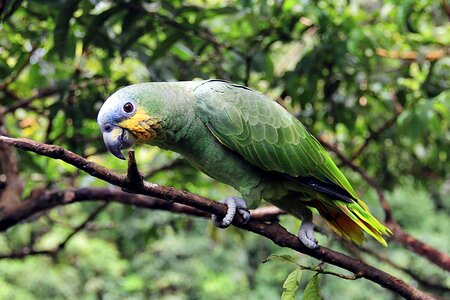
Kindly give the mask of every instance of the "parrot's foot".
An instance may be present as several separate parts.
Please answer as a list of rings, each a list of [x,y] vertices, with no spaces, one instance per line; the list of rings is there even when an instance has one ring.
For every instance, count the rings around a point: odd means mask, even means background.
[[[314,225],[312,221],[312,213],[310,209],[306,207],[304,207],[304,209],[298,212],[301,214],[302,222],[300,228],[298,232],[298,237],[303,244],[307,247],[311,249],[314,249],[318,247],[318,243],[314,235]]]
[[[298,237],[303,244],[307,247],[311,249],[314,249],[318,247],[318,243],[314,236],[314,225],[311,221],[303,220],[300,228],[298,232]]]
[[[244,200],[238,197],[231,196],[221,200],[219,202],[226,204],[228,208],[227,213],[222,219],[218,219],[220,218],[216,215],[212,214],[211,219],[212,217],[213,224],[217,227],[221,228],[225,228],[229,226],[232,222],[235,216],[237,210],[241,214],[246,224],[250,219],[250,212],[246,208],[246,204]]]

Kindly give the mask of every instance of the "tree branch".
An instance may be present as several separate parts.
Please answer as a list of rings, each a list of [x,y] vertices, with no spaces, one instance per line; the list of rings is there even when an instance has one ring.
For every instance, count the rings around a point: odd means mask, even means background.
[[[408,275],[419,284],[419,288],[422,287],[428,291],[437,293],[442,294],[450,293],[450,288],[448,288],[442,280],[437,279],[433,280],[432,278],[424,277],[420,275],[420,272],[416,272],[411,269],[402,266],[398,263],[385,256],[376,250],[370,249],[363,246],[358,246],[338,236],[335,236],[336,240],[340,242],[340,244],[354,256],[363,261],[363,254],[373,257],[379,261],[385,263],[398,270]]]
[[[61,242],[55,247],[51,249],[47,250],[35,250],[31,247],[25,247],[8,254],[0,254],[0,259],[20,259],[27,256],[44,255],[54,256],[61,251],[72,238],[83,229],[98,216],[98,214],[102,212],[109,204],[107,201],[94,210],[94,212],[89,215],[84,222],[79,225]]]
[[[408,268],[402,266],[379,253],[371,249],[366,248],[361,246],[360,250],[365,253],[369,255],[374,257],[380,261],[384,262],[410,276],[415,280],[422,286],[428,289],[428,290],[432,290],[436,291],[440,293],[450,293],[450,288],[444,286],[442,281],[441,284],[432,281],[427,278],[423,278]]]
[[[153,168],[145,172],[144,180],[147,180],[154,176],[156,174],[162,171],[170,170],[183,166],[187,165],[184,159],[180,158],[177,158],[167,164],[159,167]]]
[[[6,254],[0,254],[0,259],[21,259],[25,257],[30,256],[45,255],[52,256],[55,254],[54,249],[48,250],[35,250],[29,247],[24,247],[20,249]]]
[[[287,247],[315,258],[324,262],[338,266],[376,283],[409,299],[433,299],[432,297],[406,283],[402,280],[363,262],[341,253],[322,247],[315,249],[310,249],[301,244],[297,237],[277,223],[268,224],[255,220],[251,220],[247,223],[238,215],[233,222],[235,226],[255,233],[270,239],[276,244],[282,247]],[[0,142],[12,146],[56,159],[60,159],[86,172],[91,175],[123,188],[130,188],[130,183],[127,177],[116,173],[108,169],[88,161],[72,152],[58,146],[42,144],[28,139],[17,139],[1,136]],[[225,205],[188,192],[145,182],[142,187],[132,188],[133,192],[145,195],[164,199],[193,207],[197,209],[222,216],[226,213]],[[24,208],[29,210],[33,203],[27,203]],[[73,201],[73,196],[69,195],[66,200]],[[1,221],[0,228],[8,225]],[[49,204],[54,199],[49,199]],[[16,223],[21,220],[15,219]]]
[[[78,188],[80,189],[59,190],[55,190],[39,193],[38,192],[36,197],[31,197],[22,202],[15,209],[0,219],[0,233],[16,225],[39,213],[53,208],[57,206],[71,204],[76,202],[97,201],[116,202],[142,208],[161,210],[190,215],[199,217],[210,218],[211,214],[209,212],[200,210],[190,206],[172,202],[158,198],[125,192],[118,189],[102,188]],[[276,221],[278,216],[285,213],[273,205],[250,210],[252,219],[264,222]]]
[[[363,144],[356,151],[351,157],[350,160],[354,160],[362,154],[362,153],[371,142],[377,139],[377,137],[390,127],[395,123],[400,113],[396,113],[394,116],[389,119],[380,127],[376,130],[372,131],[370,131],[369,136],[365,139]]]
[[[23,193],[24,184],[21,178],[20,178],[14,151],[11,146],[4,144],[0,144],[0,164],[1,170],[4,174],[6,176],[4,189],[0,193],[0,216],[4,213],[11,209],[19,203],[21,194]],[[0,112],[0,135],[7,135],[7,129],[4,123],[4,116],[2,112]]]
[[[22,73],[26,67],[30,64],[30,60],[37,47],[32,45],[32,49],[27,53],[27,56],[21,65],[16,65],[15,67],[16,69],[9,78],[4,81],[6,82],[0,83],[0,90],[5,90],[8,86],[10,84],[16,80]],[[19,58],[18,63],[21,62]]]
[[[388,50],[380,48],[376,48],[376,54],[381,57],[396,59],[399,59],[407,61],[424,61],[422,60],[431,61],[435,61],[443,58],[447,55],[448,51],[447,49],[439,49],[430,51],[426,53],[421,53],[414,51],[404,51]]]
[[[106,202],[96,208],[88,217],[84,222],[79,225],[57,246],[58,251],[59,250],[63,249],[70,239],[71,239],[78,233],[82,230],[100,214],[109,204],[110,203]]]
[[[9,97],[17,101],[12,104],[4,108],[0,108],[0,112],[4,114],[13,112],[19,108],[28,107],[33,101],[38,99],[55,95],[61,91],[61,87],[57,84],[45,88],[39,89],[31,96],[27,98],[22,98],[17,95],[9,89],[5,88],[4,93]],[[84,82],[74,83],[69,85],[68,91],[74,91],[87,86],[88,82],[82,81]],[[104,78],[99,78],[94,80],[93,79],[93,84],[99,86],[108,84],[111,80]]]
[[[152,11],[147,10],[147,9],[140,5],[132,2],[120,2],[119,5],[127,10],[146,15],[162,23],[171,27],[182,31],[188,33],[197,38],[201,39],[214,46],[216,49],[221,50],[223,49],[232,51],[241,56],[245,57],[244,53],[230,44],[226,42],[221,42],[208,30],[210,29],[200,26],[195,27],[187,24],[180,23],[168,17]]]
[[[392,238],[394,240],[401,245],[419,255],[424,257],[436,265],[450,272],[450,257],[446,254],[434,248],[415,238],[402,230],[400,226],[396,221],[393,215],[392,210],[388,202],[380,185],[368,175],[364,169],[356,165],[353,161],[349,159],[340,151],[334,146],[322,140],[319,141],[328,149],[335,153],[340,160],[354,171],[360,174],[363,179],[371,186],[373,187],[378,195],[379,201],[385,213],[385,218],[386,224],[393,233]]]

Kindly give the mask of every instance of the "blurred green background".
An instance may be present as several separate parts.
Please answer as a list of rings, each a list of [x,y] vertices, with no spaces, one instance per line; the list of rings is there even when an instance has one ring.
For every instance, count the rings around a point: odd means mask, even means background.
[[[0,1],[3,9],[0,26],[0,103],[4,113],[4,124],[9,135],[60,145],[109,168],[125,173],[126,163],[107,154],[95,119],[102,102],[119,87],[137,82],[221,78],[250,86],[277,100],[295,115],[317,136],[336,147],[368,172],[383,188],[397,220],[405,231],[445,253],[450,253],[449,115],[450,111],[450,7],[447,1],[416,0],[398,1],[279,1],[242,0],[238,1],[134,1],[60,0],[18,1]],[[0,299],[278,299],[283,291],[283,282],[295,266],[274,261],[262,263],[270,254],[290,254],[303,265],[316,266],[318,261],[276,246],[264,238],[233,228],[222,230],[215,229],[209,220],[111,203],[57,254],[0,259]],[[385,250],[370,239],[365,245],[388,260],[383,262],[364,251],[352,249],[331,235],[317,235],[321,244],[356,256],[424,290],[444,298],[449,297],[450,279],[446,272],[393,242]],[[60,207],[0,234],[0,253],[5,255],[25,247],[42,250],[57,246],[102,203],[91,202]],[[139,164],[150,182],[182,188],[215,200],[237,193],[230,188],[216,182],[188,166],[177,155],[148,147],[136,150]],[[108,185],[58,161],[23,152],[16,152],[21,178],[26,183],[23,199],[38,189],[65,189],[73,187],[104,187]],[[364,280],[350,281],[320,274],[321,294],[324,299],[399,299],[395,295],[373,283]],[[344,167],[344,172],[378,218],[384,217],[375,193],[359,175]],[[304,288],[314,272],[304,271],[296,299],[301,299]],[[280,221],[293,233],[300,221],[284,215]],[[326,265],[328,270],[343,271]]]

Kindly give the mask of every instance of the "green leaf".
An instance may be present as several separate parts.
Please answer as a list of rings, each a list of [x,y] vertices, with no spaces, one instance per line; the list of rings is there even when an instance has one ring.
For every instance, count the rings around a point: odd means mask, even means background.
[[[269,78],[267,79],[272,79],[274,74],[274,65],[273,61],[270,56],[271,55],[266,54],[265,56],[264,67],[265,75]]]
[[[300,268],[297,268],[289,274],[283,284],[283,288],[285,289],[282,294],[281,297],[282,300],[291,300],[295,299],[295,294],[298,288],[298,285],[302,275],[302,272]]]
[[[133,11],[129,11],[123,16],[122,21],[122,27],[121,32],[122,34],[127,31],[134,26],[134,24],[140,20],[141,20],[144,15],[138,15],[134,12]]]
[[[301,299],[306,300],[320,300],[322,299],[320,295],[320,283],[318,278],[318,274],[315,274],[308,283],[304,291],[303,298]]]
[[[298,288],[298,284],[301,278],[302,274],[302,272],[300,268],[297,268],[288,275],[284,283],[283,284],[283,288],[287,290],[295,290]]]
[[[68,0],[63,7],[59,13],[56,20],[56,24],[54,32],[54,49],[59,55],[62,60],[65,57],[67,40],[68,39],[69,25],[70,21],[79,4],[80,0]]]
[[[238,10],[236,7],[230,6],[224,6],[226,7],[221,7],[208,9],[208,12],[210,12],[214,14],[214,15],[218,15],[233,14],[238,12]]]
[[[147,22],[131,24],[132,25],[129,29],[128,27],[129,34],[127,31],[127,34],[122,34],[122,39],[120,52],[122,56],[125,56],[126,51],[132,47],[140,38],[146,34],[150,34],[152,33],[153,25],[152,21],[147,21]]]
[[[271,255],[263,262],[274,261],[288,263],[292,263],[296,264],[295,258],[289,255],[275,255],[273,254]]]
[[[15,11],[20,7],[23,0],[13,0],[11,1],[5,1],[3,5],[5,5],[4,6],[0,12],[0,22],[5,22],[8,18],[12,16]]]
[[[167,53],[176,42],[184,36],[185,35],[181,32],[176,32],[169,34],[167,38],[163,41],[159,43],[158,44],[157,48],[153,51],[152,60],[155,61],[159,58]]]
[[[101,29],[103,25],[109,18],[115,14],[120,12],[124,10],[123,9],[119,7],[113,7],[95,16],[86,30],[86,34],[83,40],[83,48],[86,49],[86,48],[98,34]]]
[[[11,70],[10,68],[4,59],[0,59],[0,76],[1,78],[5,78],[11,74]]]
[[[289,291],[290,290],[287,290],[283,291],[283,292],[281,296],[281,300],[294,300],[295,298],[295,292]]]
[[[195,56],[195,53],[188,47],[184,44],[180,42],[178,42],[172,47],[171,52],[180,59],[185,61],[189,61],[191,59]]]

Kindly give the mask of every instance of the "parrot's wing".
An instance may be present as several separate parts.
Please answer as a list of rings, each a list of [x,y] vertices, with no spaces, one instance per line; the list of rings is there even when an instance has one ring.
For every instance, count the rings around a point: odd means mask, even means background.
[[[274,101],[260,93],[245,87],[217,80],[212,80],[199,85],[195,90],[196,103],[200,116],[212,133],[221,143],[240,154],[248,161],[259,168],[269,171],[274,171],[285,174],[293,179],[301,177],[311,177],[327,184],[334,184],[343,189],[354,199],[358,199],[351,185],[334,163],[328,154],[315,137],[311,135],[303,125],[282,107]]]

